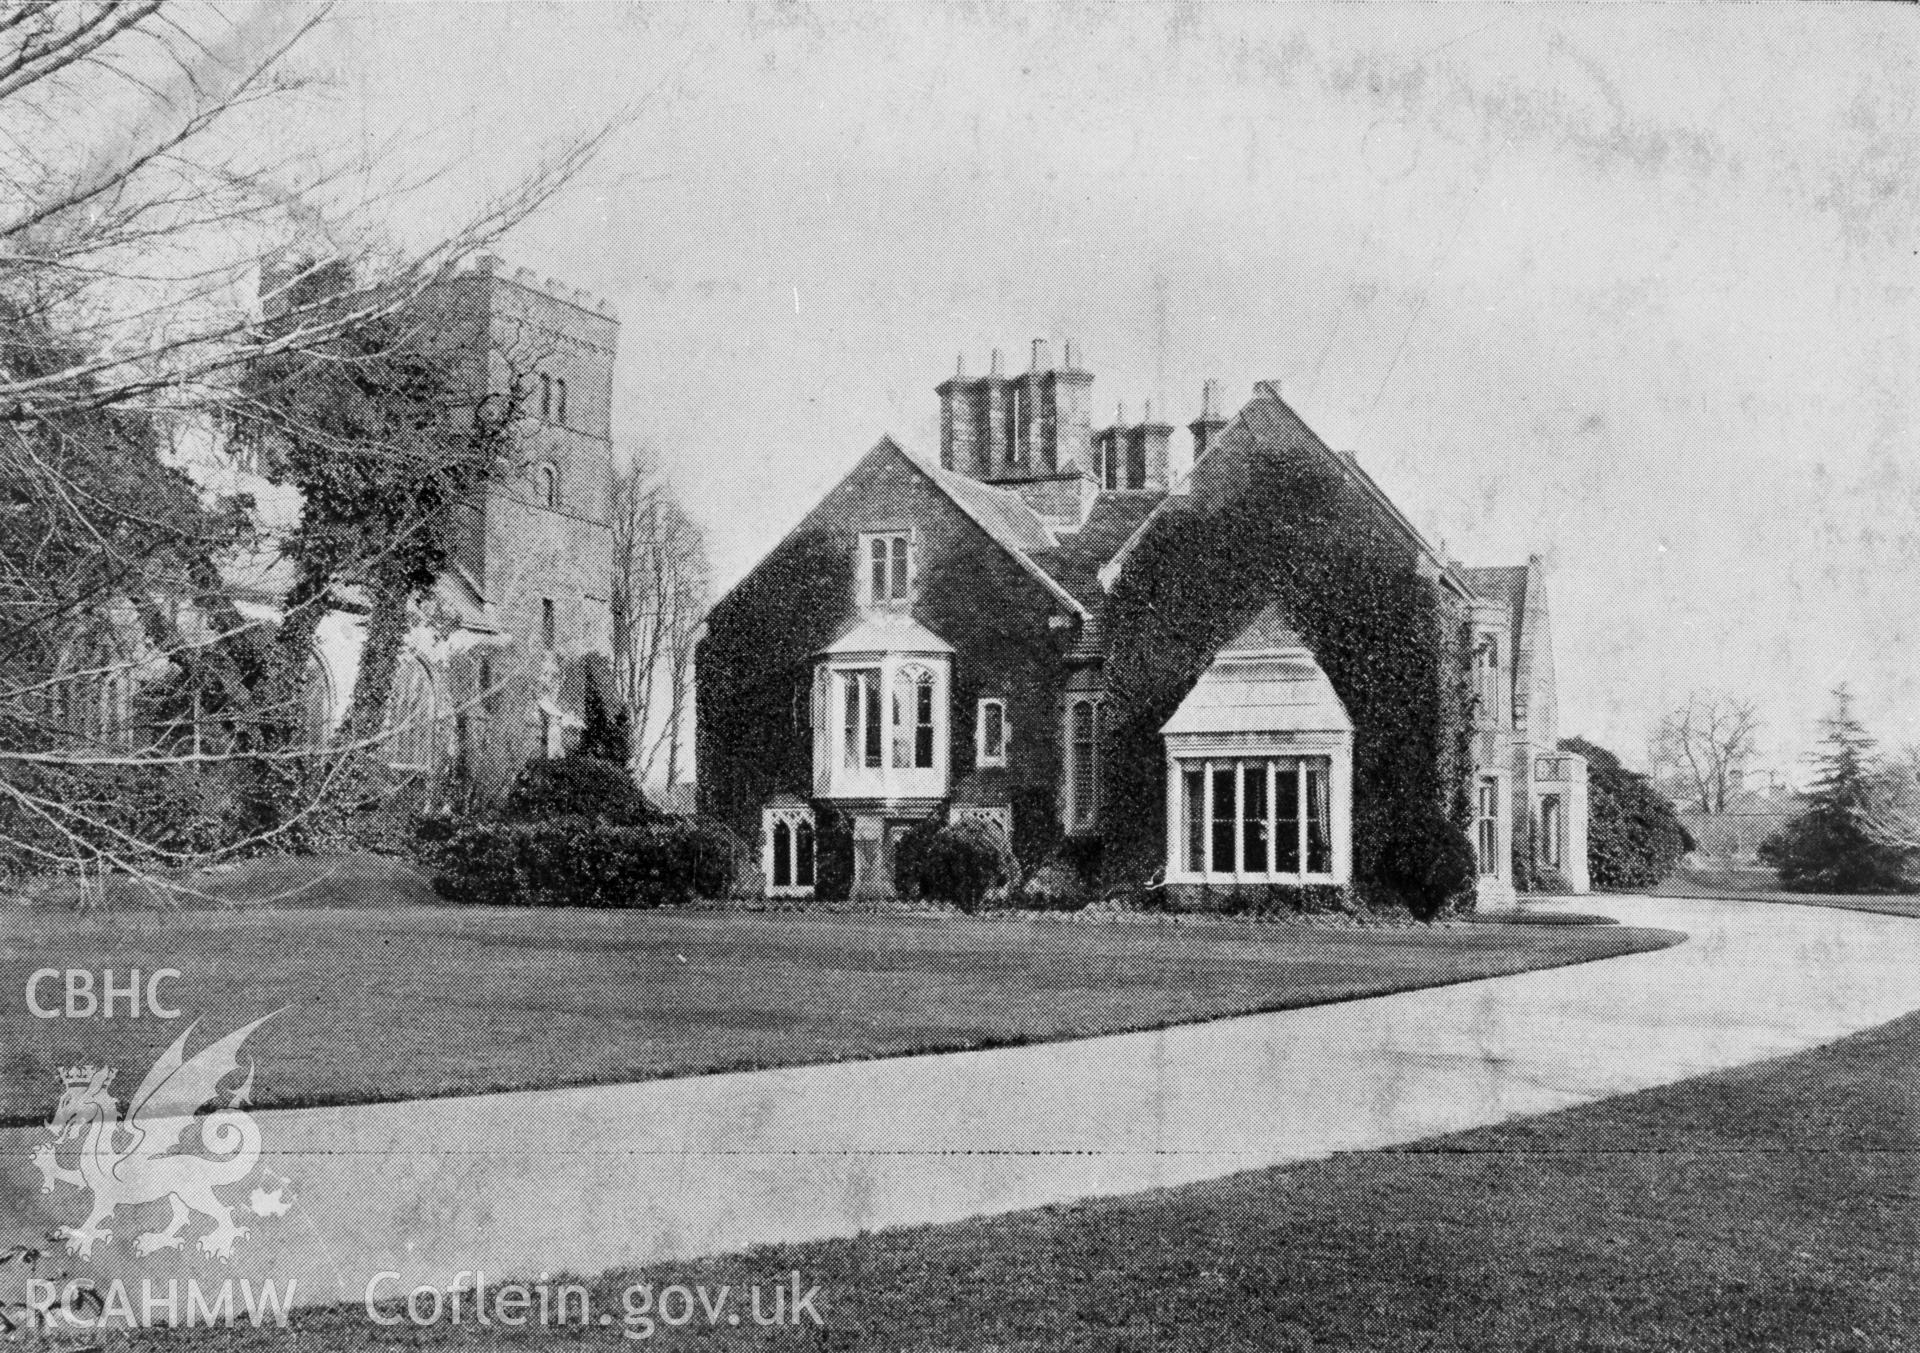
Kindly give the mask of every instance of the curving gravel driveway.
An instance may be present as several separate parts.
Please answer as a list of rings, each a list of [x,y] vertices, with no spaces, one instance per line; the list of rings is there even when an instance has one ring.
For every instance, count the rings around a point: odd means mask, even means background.
[[[1242,1170],[1392,1144],[1554,1109],[1814,1046],[1920,1008],[1920,922],[1824,908],[1671,899],[1608,898],[1581,900],[1630,924],[1679,928],[1691,938],[1663,951],[1348,1003],[1070,1043],[602,1087],[346,1108],[260,1112],[269,1168],[290,1180],[290,1213],[253,1219],[229,1269],[201,1259],[197,1272],[299,1280],[300,1301],[360,1301],[373,1275],[393,1270],[386,1294],[480,1269],[490,1275],[580,1272],[894,1225],[934,1222],[1202,1180]],[[45,1132],[18,1128],[0,1135],[0,1213],[42,1209],[37,1226],[75,1219],[73,1192],[42,1200],[29,1155]],[[133,1258],[131,1216],[110,1255],[74,1270],[157,1280],[195,1270],[180,1253]]]

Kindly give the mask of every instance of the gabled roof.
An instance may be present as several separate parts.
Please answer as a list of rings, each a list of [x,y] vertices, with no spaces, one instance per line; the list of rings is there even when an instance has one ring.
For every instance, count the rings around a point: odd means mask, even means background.
[[[906,450],[889,437],[883,437],[874,450],[889,449],[918,470],[1072,613],[1084,621],[1089,614],[1086,606],[1034,560],[1034,552],[1053,547],[1054,537],[1046,522],[1014,492],[994,487],[942,467]]]
[[[1231,733],[1352,732],[1353,724],[1331,683],[1310,652],[1288,626],[1275,605],[1270,603],[1228,644],[1223,647],[1161,731],[1164,735],[1197,735]]]
[[[1320,457],[1375,502],[1400,530],[1410,546],[1428,559],[1444,582],[1463,594],[1469,590],[1457,569],[1437,550],[1352,456],[1331,450],[1281,396],[1276,382],[1257,382],[1254,396],[1227,425],[1189,471],[1189,479],[1225,447],[1251,437],[1255,452],[1268,454],[1291,451]],[[1183,496],[1171,496],[1147,517],[1101,570],[1101,583],[1109,587],[1138,543],[1161,512],[1176,510],[1188,500]]]
[[[1486,567],[1459,567],[1458,571],[1475,594],[1483,599],[1503,606],[1509,613],[1512,634],[1516,651],[1519,647],[1527,595],[1529,565]]]

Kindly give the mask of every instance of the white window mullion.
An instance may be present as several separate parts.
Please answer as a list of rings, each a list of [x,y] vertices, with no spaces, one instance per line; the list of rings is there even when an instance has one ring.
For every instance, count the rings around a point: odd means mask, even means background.
[[[1299,878],[1305,879],[1309,871],[1310,859],[1308,852],[1312,806],[1308,796],[1308,757],[1302,756],[1295,761],[1298,813],[1297,830]]]
[[[1203,796],[1204,811],[1202,839],[1203,843],[1203,872],[1210,877],[1218,871],[1213,855],[1214,821],[1214,764],[1210,760],[1203,763]]]
[[[1279,810],[1279,796],[1275,791],[1280,788],[1275,782],[1280,775],[1272,759],[1260,763],[1260,773],[1267,778],[1267,877],[1272,880],[1281,870],[1281,831],[1275,825],[1275,815]]]

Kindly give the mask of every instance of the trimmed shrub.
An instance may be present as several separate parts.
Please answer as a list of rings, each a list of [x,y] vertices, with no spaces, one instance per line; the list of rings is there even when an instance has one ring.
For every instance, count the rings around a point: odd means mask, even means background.
[[[986,824],[968,819],[950,823],[932,816],[917,824],[897,840],[894,855],[894,884],[908,895],[949,904],[964,912],[977,911],[996,889],[1010,889],[1018,880],[1018,864],[1002,834]]]
[[[1430,921],[1454,905],[1470,911],[1475,888],[1477,864],[1474,848],[1464,833],[1443,813],[1435,810],[1413,817],[1405,833],[1388,843],[1381,860],[1381,877],[1417,920]]]
[[[1075,911],[1083,909],[1091,903],[1092,895],[1077,871],[1067,864],[1050,860],[1036,868],[1025,878],[1016,893],[1022,906],[1037,911]]]
[[[434,890],[446,900],[469,904],[649,908],[726,895],[731,889],[738,861],[732,836],[702,821],[660,821],[637,827],[619,826],[581,817],[562,817],[533,822],[472,822],[425,846],[426,859],[435,869]]]
[[[625,769],[595,756],[574,753],[556,758],[532,758],[513,783],[502,809],[502,816],[511,821],[527,822],[569,817],[594,819],[613,825],[635,827],[645,824],[654,816],[644,796]]]

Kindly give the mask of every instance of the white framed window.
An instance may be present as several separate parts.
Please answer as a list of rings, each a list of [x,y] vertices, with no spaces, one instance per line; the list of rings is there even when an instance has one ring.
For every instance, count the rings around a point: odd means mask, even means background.
[[[902,666],[895,676],[892,694],[892,768],[897,769],[931,769],[934,765],[936,683],[933,671],[921,665],[911,663]]]
[[[878,668],[855,668],[840,671],[835,675],[840,687],[842,764],[847,770],[878,769],[883,766],[880,688],[882,675]]]
[[[812,809],[805,806],[768,807],[763,812],[762,866],[769,896],[811,896],[815,882],[815,824]]]
[[[912,554],[910,532],[867,533],[861,537],[860,546],[862,601],[866,609],[902,608],[910,604],[912,593]]]
[[[1475,690],[1480,705],[1482,721],[1504,723],[1500,710],[1500,645],[1496,635],[1483,635],[1478,643],[1475,655]]]
[[[1492,777],[1482,777],[1478,782],[1476,796],[1476,830],[1475,841],[1480,875],[1487,877],[1497,877],[1500,872],[1499,847],[1499,781]]]
[[[977,704],[976,727],[976,766],[984,768],[1005,767],[1008,763],[1008,748],[1010,733],[1004,699],[996,698],[981,698]]]
[[[1179,869],[1183,875],[1206,880],[1292,882],[1333,879],[1335,873],[1331,760],[1323,756],[1187,758],[1179,761]]]
[[[1070,830],[1089,830],[1097,823],[1099,804],[1099,773],[1101,703],[1097,697],[1078,696],[1069,699],[1066,715],[1066,824]]]

